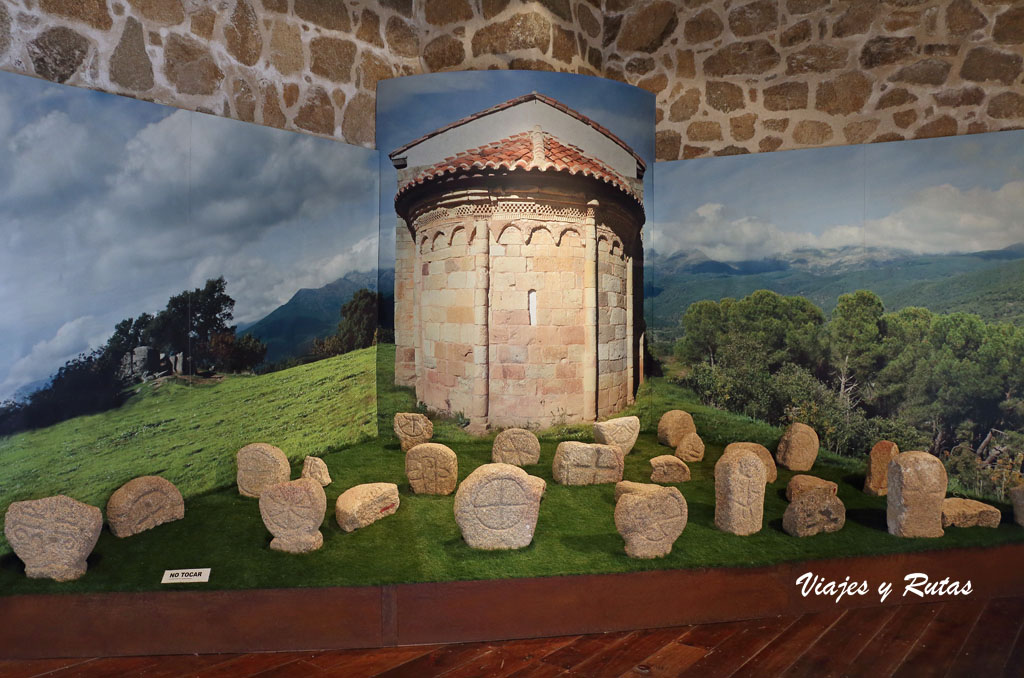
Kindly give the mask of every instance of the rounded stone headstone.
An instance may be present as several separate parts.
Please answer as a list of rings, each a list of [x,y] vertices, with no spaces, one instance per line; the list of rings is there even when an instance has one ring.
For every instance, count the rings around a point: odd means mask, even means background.
[[[844,503],[828,488],[820,487],[805,491],[797,495],[789,505],[783,515],[783,529],[787,534],[797,537],[811,536],[824,532],[834,532],[843,528],[846,514]]]
[[[265,443],[255,443],[245,446],[239,450],[236,456],[237,470],[237,485],[240,494],[244,496],[258,498],[264,489],[288,481],[290,477],[290,466],[287,458],[283,452],[278,448]]]
[[[400,442],[402,451],[406,452],[417,445],[431,441],[433,433],[433,424],[425,415],[417,413],[396,413],[394,417],[393,429]]]
[[[661,455],[651,459],[650,463],[652,467],[651,481],[655,483],[679,483],[689,481],[691,477],[690,471],[687,465],[680,459],[673,455]]]
[[[113,493],[107,503],[106,516],[111,532],[117,537],[122,538],[131,536],[165,523],[183,519],[185,511],[183,497],[174,484],[160,476],[144,476],[128,481]]]
[[[980,527],[997,528],[1001,520],[1001,512],[993,506],[975,500],[960,498],[947,498],[943,500],[942,511],[942,527]]]
[[[623,493],[616,503],[614,514],[616,529],[625,541],[625,551],[629,557],[648,559],[666,556],[670,553],[675,542],[686,527],[688,515],[686,500],[677,488],[653,486],[650,490]]]
[[[321,458],[314,456],[308,456],[304,459],[303,468],[301,474],[301,478],[310,478],[316,481],[323,487],[330,485],[332,481],[327,465]]]
[[[292,553],[306,553],[319,549],[323,543],[323,534],[319,531],[325,515],[327,506],[326,494],[320,483],[311,478],[302,478],[278,484],[263,490],[259,499],[260,514],[266,527],[274,537],[270,544],[270,549]]]
[[[786,499],[791,502],[797,497],[804,492],[817,489],[826,489],[834,495],[838,493],[838,485],[834,482],[813,476],[800,474],[793,476],[787,485],[786,490]]]
[[[1024,486],[1019,486],[1010,490],[1008,494],[1013,506],[1014,520],[1018,526],[1024,527]]]
[[[944,534],[942,524],[942,507],[947,489],[948,480],[946,471],[940,460],[927,452],[910,451],[896,455],[890,463],[887,476],[888,491],[887,498],[887,523],[890,534],[902,537],[940,537]]]
[[[883,440],[875,444],[869,454],[869,462],[863,490],[866,494],[873,496],[886,496],[888,485],[887,477],[889,464],[895,456],[899,454],[898,446],[891,441]]]
[[[87,560],[99,537],[104,519],[100,509],[63,495],[57,495],[41,499],[14,502],[8,507],[5,517],[4,534],[13,551],[24,562],[28,578],[50,578],[60,582],[75,580],[86,573]]]
[[[531,431],[520,428],[510,428],[499,433],[495,438],[492,448],[492,463],[504,463],[522,466],[536,464],[539,460],[541,447],[537,436]]]
[[[456,521],[468,546],[475,549],[494,550],[523,548],[531,543],[539,514],[539,507],[546,485],[543,479],[528,474],[517,466],[500,463],[484,464],[474,470],[460,485],[455,495],[454,512]]]
[[[716,463],[714,471],[715,481],[715,526],[722,531],[743,536],[759,532],[762,526],[764,509],[764,498],[767,474],[765,464],[754,451],[744,448],[739,448],[724,452]]]
[[[757,443],[749,442],[737,442],[727,445],[722,454],[725,454],[731,451],[748,451],[752,452],[760,459],[766,470],[766,483],[772,483],[777,480],[777,468],[774,460],[771,454],[767,448]]]
[[[629,454],[636,442],[640,431],[640,419],[636,415],[611,419],[604,422],[598,422],[594,424],[593,429],[594,440],[598,443],[616,446],[623,450],[623,454]]]
[[[820,443],[817,433],[809,426],[799,422],[795,422],[788,427],[781,438],[776,450],[776,462],[785,468],[795,471],[807,471],[812,468],[817,456]]]
[[[620,448],[601,444],[593,444],[574,441],[566,441],[559,444],[554,457],[552,469],[555,482],[564,485],[588,485],[617,482],[622,480],[624,465],[624,456]]]
[[[405,459],[405,473],[411,488],[415,494],[442,495],[451,494],[456,488],[458,477],[458,460],[456,454],[447,446],[437,443],[422,443],[408,450]]]
[[[659,443],[673,448],[677,447],[684,436],[688,433],[696,433],[696,428],[691,415],[683,410],[670,410],[660,417],[657,430]]]
[[[393,515],[399,509],[400,499],[397,484],[381,482],[358,485],[347,490],[337,498],[335,510],[335,518],[341,529],[347,533],[367,526],[387,516]]]
[[[696,432],[689,432],[683,436],[677,446],[674,454],[679,458],[685,462],[698,462],[703,460],[705,452],[705,445],[703,441]]]

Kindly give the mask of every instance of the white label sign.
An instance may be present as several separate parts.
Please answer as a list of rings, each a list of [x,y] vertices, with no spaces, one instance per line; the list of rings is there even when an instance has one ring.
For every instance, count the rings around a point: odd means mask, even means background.
[[[175,583],[191,583],[196,582],[205,583],[209,581],[211,568],[195,568],[193,569],[187,569],[165,570],[161,582],[162,584]]]

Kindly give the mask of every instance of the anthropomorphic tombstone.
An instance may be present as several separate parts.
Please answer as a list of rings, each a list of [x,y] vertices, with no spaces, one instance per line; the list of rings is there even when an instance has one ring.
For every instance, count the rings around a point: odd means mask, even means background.
[[[516,549],[525,547],[532,541],[546,484],[543,479],[529,475],[520,467],[508,464],[493,463],[479,466],[460,484],[455,496],[454,515],[464,539],[471,548],[486,550]]]
[[[640,431],[640,421],[638,416],[626,416],[612,419],[594,424],[593,431],[594,439],[596,443],[616,446],[623,450],[623,454],[629,454],[636,442]]]
[[[875,444],[869,454],[868,468],[863,491],[867,494],[873,496],[886,496],[888,485],[887,477],[889,464],[895,456],[899,454],[898,445],[885,439]]]
[[[645,559],[662,557],[670,553],[675,542],[686,527],[688,512],[686,500],[677,488],[653,486],[651,490],[623,493],[616,502],[614,517],[616,528],[625,541],[625,549],[628,557]]]
[[[455,452],[443,444],[433,443],[422,443],[408,450],[405,459],[405,472],[411,488],[415,494],[444,495],[450,494],[455,490],[458,478],[458,460]]]
[[[57,495],[40,499],[14,502],[8,507],[5,517],[4,534],[11,547],[24,564],[28,578],[48,578],[61,582],[75,580],[85,574],[87,567],[86,561],[98,539],[103,525],[103,517],[100,509],[63,495]]]
[[[531,431],[520,428],[510,428],[499,433],[495,438],[492,448],[492,463],[506,463],[521,466],[536,464],[539,460],[541,447],[537,436]]]
[[[365,527],[387,516],[393,515],[399,508],[400,500],[397,483],[380,482],[357,485],[343,492],[336,501],[335,514],[336,520],[342,530],[348,532]]]
[[[608,445],[586,443],[575,441],[566,441],[559,444],[554,457],[552,470],[555,482],[564,485],[587,485],[617,482],[622,480],[624,465],[624,456],[620,448]]]
[[[290,480],[290,466],[287,458],[283,452],[278,448],[265,443],[254,443],[245,446],[238,451],[236,456],[237,470],[237,485],[240,494],[244,496],[258,498],[263,489]]]
[[[733,451],[738,451],[743,450],[753,452],[762,462],[765,467],[766,473],[766,483],[774,483],[777,479],[777,467],[771,454],[767,448],[757,443],[749,442],[735,442],[726,446],[723,454]]]
[[[406,452],[413,447],[431,440],[433,433],[433,424],[425,415],[417,413],[396,413],[394,417],[393,429],[400,442],[402,451]]]
[[[128,537],[150,529],[159,525],[184,518],[185,509],[182,495],[173,483],[159,476],[144,476],[130,480],[113,493],[107,502],[106,515],[111,532],[118,537]]]
[[[748,448],[737,448],[730,451],[724,452],[717,462],[714,469],[716,502],[715,507],[715,525],[719,530],[742,536],[759,532],[762,526],[764,509],[764,498],[767,472],[763,461],[756,453]]]
[[[306,553],[319,549],[323,543],[323,536],[320,530],[327,508],[326,494],[319,482],[311,478],[301,478],[293,481],[281,483],[263,490],[259,500],[260,513],[265,525],[274,537],[270,544],[270,549],[292,553]]]
[[[895,536],[906,537],[941,537],[944,533],[942,525],[942,505],[946,495],[948,479],[944,466],[938,458],[926,452],[910,451],[896,455],[890,463],[888,471],[887,518],[888,531]]]
[[[696,433],[696,428],[692,416],[687,412],[680,410],[671,410],[662,415],[659,421],[657,431],[659,443],[673,448],[677,447],[684,436],[688,433]]]

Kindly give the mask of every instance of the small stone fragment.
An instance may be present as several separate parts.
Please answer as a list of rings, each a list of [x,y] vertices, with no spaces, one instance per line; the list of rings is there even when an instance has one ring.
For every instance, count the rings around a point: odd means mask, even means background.
[[[942,527],[980,527],[997,528],[1001,520],[1001,512],[993,506],[975,500],[960,498],[945,498],[942,505]]]
[[[458,460],[455,452],[443,444],[433,443],[422,443],[409,450],[405,458],[405,472],[411,488],[415,494],[447,495],[454,491],[457,484],[458,474]]]
[[[288,481],[290,477],[290,466],[286,456],[279,448],[263,443],[253,443],[240,449],[236,455],[237,471],[237,482],[239,493],[245,496],[258,498],[263,489]]]
[[[185,513],[183,497],[174,484],[160,476],[144,476],[130,480],[113,493],[107,503],[106,516],[111,532],[117,537],[122,538],[131,536],[165,523],[182,519]]]
[[[1019,526],[1024,527],[1024,486],[1019,486],[1010,490],[1008,494],[1013,506],[1014,520]]]
[[[301,478],[297,480],[281,483],[265,489],[260,496],[259,504],[261,516],[265,525],[274,537],[270,543],[270,549],[292,553],[306,553],[319,549],[323,543],[323,535],[319,530],[324,518],[327,506],[326,495],[320,483],[311,478]]]
[[[689,467],[681,459],[673,455],[660,455],[649,460],[653,470],[650,478],[652,482],[659,483],[679,483],[689,481],[691,478]]]
[[[310,478],[316,481],[323,487],[330,485],[332,481],[327,465],[321,458],[314,456],[307,456],[304,460],[301,478]]]
[[[764,497],[767,474],[765,465],[756,453],[749,448],[740,447],[726,450],[715,465],[715,525],[719,530],[742,536],[759,532],[762,526],[764,509]]]
[[[619,447],[600,444],[591,444],[575,441],[566,441],[559,444],[554,457],[552,470],[555,482],[564,485],[586,485],[617,482],[623,479],[624,455]]]
[[[698,434],[694,431],[685,434],[676,446],[675,455],[685,462],[698,462],[704,459],[705,447],[704,443]]]
[[[429,442],[433,434],[433,424],[425,415],[416,413],[396,413],[394,417],[393,429],[400,442],[402,451],[406,452],[417,445],[422,443]]]
[[[529,475],[521,468],[508,464],[497,463],[483,465],[474,470],[460,485],[455,496],[454,509],[455,519],[468,546],[475,549],[494,550],[523,548],[531,543],[536,526],[540,503],[546,484],[543,479]]]
[[[696,432],[696,428],[691,415],[683,410],[670,410],[660,417],[658,428],[658,439],[661,444],[676,448],[687,433]]]
[[[943,536],[942,521],[942,507],[946,492],[948,479],[944,466],[935,456],[923,451],[911,451],[898,454],[893,458],[888,467],[887,523],[889,533],[901,537],[939,537]]]
[[[625,551],[629,557],[649,559],[668,555],[677,539],[686,527],[688,515],[686,500],[677,488],[653,486],[650,490],[624,493],[617,499],[614,515],[616,529],[625,541]]]
[[[820,445],[818,436],[813,428],[803,423],[795,422],[788,427],[781,438],[776,451],[776,460],[781,466],[794,471],[806,471],[811,469],[816,459]]]
[[[786,499],[791,502],[802,493],[813,490],[821,489],[825,489],[829,491],[833,494],[837,494],[838,488],[837,483],[809,475],[799,474],[792,477],[786,488]]]
[[[347,490],[338,497],[335,510],[336,521],[343,531],[350,532],[367,526],[380,519],[393,514],[398,510],[400,502],[397,484],[381,482],[358,485]]]
[[[867,494],[873,496],[886,496],[888,487],[887,478],[889,464],[894,457],[899,454],[898,446],[891,441],[883,440],[875,444],[869,454],[868,469],[863,490]]]
[[[595,423],[593,429],[594,439],[597,443],[617,446],[626,454],[630,453],[638,437],[640,430],[640,421],[638,416],[628,416]]]
[[[528,430],[519,428],[510,428],[498,434],[495,438],[492,448],[492,461],[496,463],[504,463],[522,466],[538,463],[540,454],[540,443],[535,434]]]
[[[824,532],[836,532],[844,526],[846,513],[844,503],[828,488],[818,488],[801,493],[790,503],[783,515],[783,529],[787,534],[797,537],[811,536]]]
[[[103,518],[99,508],[85,504],[63,494],[36,500],[12,502],[5,513],[4,534],[13,551],[24,562],[28,578],[49,578],[60,582],[75,580],[86,573],[87,559],[98,539],[102,528]]]
[[[774,483],[777,479],[777,468],[774,460],[767,448],[759,444],[751,442],[738,442],[727,445],[722,454],[726,454],[732,451],[748,451],[752,452],[760,459],[766,470],[766,483]]]

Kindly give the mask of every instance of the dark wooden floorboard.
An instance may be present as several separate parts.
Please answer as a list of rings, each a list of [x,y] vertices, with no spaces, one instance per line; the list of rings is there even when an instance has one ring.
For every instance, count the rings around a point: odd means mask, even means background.
[[[460,644],[310,652],[259,653],[244,655],[197,655],[0,661],[0,678],[169,678],[177,676],[204,678],[487,678],[893,678],[1024,678],[1024,596],[987,601],[967,599],[893,607],[832,610],[798,616],[591,635]]]

